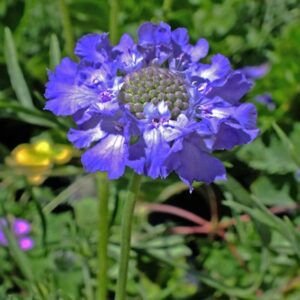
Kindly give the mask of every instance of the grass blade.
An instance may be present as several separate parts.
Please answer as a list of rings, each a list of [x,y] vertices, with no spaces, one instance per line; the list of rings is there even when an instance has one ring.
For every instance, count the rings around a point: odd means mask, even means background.
[[[17,98],[21,103],[25,107],[30,108],[34,107],[30,93],[23,74],[19,64],[16,50],[13,38],[10,29],[6,27],[5,29],[4,44],[4,49],[7,68],[11,83],[14,91],[15,91]]]
[[[54,34],[51,35],[50,44],[50,52],[49,50],[50,63],[49,61],[50,69],[52,70],[58,65],[61,59],[61,52],[58,39],[56,35]]]

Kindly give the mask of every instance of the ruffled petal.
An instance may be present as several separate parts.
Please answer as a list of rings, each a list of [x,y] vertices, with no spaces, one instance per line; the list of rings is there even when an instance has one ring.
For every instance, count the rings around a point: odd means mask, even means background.
[[[161,176],[161,172],[162,166],[169,152],[170,147],[163,137],[159,130],[156,128],[145,131],[143,136],[145,141],[146,147],[146,162],[145,166],[147,175],[153,178],[157,178],[157,177]]]
[[[77,85],[75,81],[77,69],[77,64],[72,61],[68,58],[62,60],[61,64],[56,67],[55,72],[49,72],[49,81],[46,86],[45,96],[48,100],[45,105],[45,109],[51,111],[55,114],[64,116],[71,115],[75,113],[81,109],[86,107],[97,98],[97,94],[95,90],[91,89],[84,85]]]
[[[114,49],[120,52],[119,56],[119,67],[121,71],[126,72],[131,72],[136,69],[142,66],[143,62],[143,57],[139,51],[137,51],[136,46],[133,40],[128,34],[124,34],[121,38],[120,42]]]
[[[77,43],[74,51],[77,56],[82,59],[93,62],[102,62],[109,58],[111,48],[107,32],[102,34],[88,34],[79,39]]]
[[[87,172],[96,172],[98,171],[107,172],[109,179],[116,179],[120,177],[124,174],[126,164],[128,156],[128,152],[127,145],[125,141],[125,137],[121,135],[108,135],[97,144],[93,147],[85,152],[82,157],[82,162],[84,167]]]
[[[227,77],[225,81],[223,81],[220,83],[215,83],[211,89],[207,94],[207,97],[212,98],[219,96],[228,102],[232,104],[237,104],[240,99],[250,90],[253,84],[240,72],[236,71],[238,72],[233,72]]]
[[[96,142],[103,138],[106,134],[105,132],[101,130],[99,125],[91,129],[81,130],[71,128],[68,133],[68,140],[74,144],[77,148],[84,148],[88,147],[94,142]]]
[[[172,41],[181,46],[183,46],[187,45],[189,41],[189,37],[188,32],[186,28],[176,28],[172,33]]]
[[[154,24],[150,22],[145,22],[139,27],[138,32],[138,40],[140,45],[142,45],[153,44],[155,39],[154,35],[157,25]]]
[[[145,165],[145,153],[146,145],[144,139],[140,138],[137,142],[131,145],[130,145],[127,165],[131,168],[138,174],[142,174],[144,173]]]
[[[241,124],[241,126],[245,128],[246,129],[255,129],[256,127],[257,115],[257,111],[255,106],[251,103],[243,103],[245,104],[241,104],[234,112],[232,116],[235,119]]]
[[[218,131],[214,138],[214,142],[212,148],[214,150],[228,150],[238,145],[246,144],[250,142],[256,137],[259,132],[259,130],[246,130],[240,126],[236,124],[224,123],[222,123],[219,127]]]
[[[173,152],[168,158],[166,164],[169,170],[173,170],[177,173],[181,180],[187,184],[192,188],[193,181],[199,181],[207,183],[210,183],[216,180],[221,180],[226,178],[226,172],[225,168],[221,162],[217,159],[211,156],[205,149],[200,140],[195,135],[191,135],[188,139],[179,140],[175,142],[173,146],[171,151]]]
[[[156,28],[154,33],[155,43],[158,44],[163,45],[161,44],[169,45],[171,40],[171,36],[172,32],[171,33],[171,28],[167,23],[161,22],[160,22],[158,26]]]
[[[195,46],[192,46],[189,52],[193,62],[196,62],[203,58],[207,55],[209,49],[209,45],[206,39],[199,39]],[[213,57],[212,59],[214,63],[215,58]]]
[[[207,79],[211,82],[223,78],[230,72],[231,68],[229,60],[224,56],[220,54],[218,54],[213,56],[211,60],[213,62],[210,64],[200,64],[200,66],[198,70],[197,71],[197,75],[202,78]],[[202,49],[203,47],[205,51],[205,47],[206,47],[204,42],[201,42],[199,47],[201,50],[201,44],[203,43]]]

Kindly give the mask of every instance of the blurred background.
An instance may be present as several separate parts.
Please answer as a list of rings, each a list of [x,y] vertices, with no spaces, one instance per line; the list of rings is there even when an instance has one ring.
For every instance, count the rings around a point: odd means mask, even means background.
[[[0,300],[25,299],[73,299],[94,300],[97,281],[97,185],[94,175],[84,173],[80,163],[80,152],[72,147],[66,139],[66,133],[73,121],[58,118],[43,110],[47,70],[53,70],[63,56],[73,56],[74,42],[83,35],[92,32],[110,32],[117,37],[126,32],[136,37],[136,28],[145,21],[165,21],[174,28],[187,27],[193,43],[202,36],[210,42],[210,54],[221,53],[229,57],[233,67],[258,66],[269,72],[257,79],[254,87],[244,100],[256,104],[259,113],[258,124],[262,134],[253,143],[226,153],[218,153],[227,166],[228,181],[209,186],[197,184],[193,193],[175,176],[162,180],[144,179],[135,217],[128,289],[128,300],[274,299],[300,300],[300,202],[300,0],[166,0],[162,1],[104,0],[0,0],[0,255]],[[120,222],[122,202],[130,174],[110,184],[109,286],[111,300],[114,294],[119,254]]]

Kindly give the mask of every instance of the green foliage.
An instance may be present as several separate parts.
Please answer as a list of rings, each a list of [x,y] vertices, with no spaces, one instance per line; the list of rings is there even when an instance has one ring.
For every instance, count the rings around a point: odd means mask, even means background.
[[[119,35],[127,31],[136,37],[136,26],[147,20],[156,21],[165,20],[175,27],[187,26],[194,42],[201,36],[210,40],[211,53],[220,52],[230,57],[234,66],[255,65],[265,62],[270,63],[270,72],[256,84],[247,101],[254,101],[255,95],[270,92],[277,107],[273,112],[258,103],[260,136],[255,142],[224,156],[229,174],[228,181],[213,187],[219,209],[219,222],[230,222],[218,238],[213,234],[183,236],[170,231],[176,225],[169,221],[155,226],[150,223],[149,212],[140,202],[163,203],[178,197],[184,205],[192,201],[185,186],[175,176],[163,181],[144,179],[134,222],[128,292],[127,300],[168,300],[229,299],[296,300],[300,298],[300,236],[299,232],[300,168],[300,104],[299,67],[300,47],[300,6],[297,0],[240,1],[236,0],[143,1],[121,1],[116,21]],[[0,300],[35,299],[94,300],[97,282],[97,257],[98,221],[95,177],[82,173],[78,152],[68,166],[57,166],[49,171],[48,178],[42,186],[31,186],[23,176],[5,164],[5,158],[19,143],[27,143],[39,136],[49,137],[58,143],[67,143],[65,135],[72,121],[57,118],[42,109],[44,105],[44,86],[47,76],[47,69],[53,70],[63,56],[70,55],[75,40],[87,32],[108,32],[110,21],[110,1],[88,0],[51,1],[41,0],[6,0],[0,2],[0,102],[0,216],[21,217],[29,220],[33,227],[32,235],[36,244],[34,249],[28,252],[20,251],[12,234],[7,229],[9,247],[0,247]],[[128,174],[111,185],[109,208],[109,299],[113,298],[115,288],[120,248],[120,220],[128,179]],[[214,201],[203,186],[195,185],[195,196],[200,198],[193,207],[204,212],[208,203],[214,208]]]

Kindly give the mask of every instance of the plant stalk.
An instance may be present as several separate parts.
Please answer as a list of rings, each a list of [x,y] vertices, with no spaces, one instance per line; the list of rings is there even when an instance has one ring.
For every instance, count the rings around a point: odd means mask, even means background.
[[[99,221],[98,251],[98,273],[97,300],[107,300],[108,286],[108,277],[107,273],[108,261],[107,253],[108,237],[108,218],[109,212],[108,208],[109,190],[109,181],[107,177],[106,173],[100,173],[100,172],[96,174],[96,179],[98,191],[98,197],[99,203],[98,207]]]
[[[125,300],[126,296],[126,289],[128,270],[131,237],[132,223],[135,205],[140,187],[142,177],[138,174],[134,173],[128,188],[127,197],[125,201],[123,209],[123,213],[121,227],[121,249],[119,269],[116,291],[115,300]]]
[[[118,39],[118,19],[119,5],[119,1],[117,0],[110,0],[110,10],[109,27],[110,39],[112,43],[112,44],[116,44]]]

